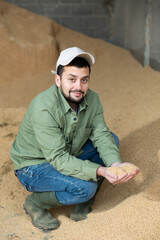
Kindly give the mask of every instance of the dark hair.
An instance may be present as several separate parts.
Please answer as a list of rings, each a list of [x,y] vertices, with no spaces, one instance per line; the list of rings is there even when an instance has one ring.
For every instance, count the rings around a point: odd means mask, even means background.
[[[67,66],[74,66],[80,68],[87,67],[89,68],[89,72],[90,74],[91,70],[89,63],[84,58],[80,57],[77,57],[73,59]],[[57,69],[57,74],[61,77],[64,70],[64,67],[66,66],[59,65]]]

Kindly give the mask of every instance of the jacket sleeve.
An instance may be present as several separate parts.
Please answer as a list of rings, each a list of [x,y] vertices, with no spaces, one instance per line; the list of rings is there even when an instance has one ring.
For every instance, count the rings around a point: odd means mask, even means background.
[[[99,153],[101,158],[106,166],[110,166],[112,163],[116,162],[120,162],[122,161],[120,155],[119,150],[107,126],[106,125],[104,118],[102,105],[101,104],[99,100],[97,107],[97,110],[94,118],[92,124],[92,129],[93,127],[92,133],[90,138],[94,145],[94,147],[96,147]]]

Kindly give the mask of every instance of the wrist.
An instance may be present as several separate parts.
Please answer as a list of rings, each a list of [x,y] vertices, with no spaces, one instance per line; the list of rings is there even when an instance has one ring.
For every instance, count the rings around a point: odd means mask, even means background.
[[[105,168],[101,166],[97,168],[96,175],[99,176],[103,176],[103,168]]]
[[[110,167],[119,167],[121,164],[121,162],[115,162],[111,164]]]

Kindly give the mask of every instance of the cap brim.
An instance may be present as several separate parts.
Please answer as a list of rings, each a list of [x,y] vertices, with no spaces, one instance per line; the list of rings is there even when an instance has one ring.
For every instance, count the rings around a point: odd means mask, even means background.
[[[83,53],[83,54],[76,55],[85,59],[86,59],[90,66],[92,66],[94,64],[95,60],[93,56],[91,54],[87,53]]]
[[[53,70],[52,70],[51,69],[51,73],[55,74],[56,76],[57,72]]]

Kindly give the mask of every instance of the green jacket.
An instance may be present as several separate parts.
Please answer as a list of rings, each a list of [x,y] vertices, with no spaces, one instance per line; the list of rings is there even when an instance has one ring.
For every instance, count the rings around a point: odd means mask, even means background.
[[[57,170],[66,175],[72,176],[84,180],[92,180],[97,181],[96,172],[97,169],[100,165],[93,163],[89,160],[83,161],[76,157],[82,152],[82,147],[89,138],[97,149],[103,162],[108,166],[117,161],[121,162],[119,151],[105,123],[103,115],[103,110],[98,96],[95,92],[88,90],[83,102],[79,106],[78,114],[73,110],[67,102],[55,84],[53,86],[39,94],[34,98],[26,112],[24,117],[19,127],[18,133],[10,149],[10,156],[13,161],[15,171],[26,166],[34,165],[48,162]]]

